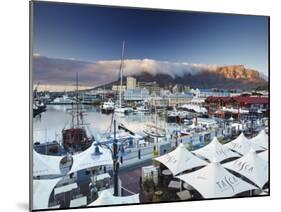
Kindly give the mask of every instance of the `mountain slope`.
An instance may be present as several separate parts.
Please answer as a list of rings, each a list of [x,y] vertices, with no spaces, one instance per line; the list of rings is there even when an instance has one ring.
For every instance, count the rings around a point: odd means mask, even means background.
[[[202,71],[195,74],[187,73],[180,77],[173,77],[167,74],[159,74],[153,75],[147,72],[142,72],[136,75],[132,75],[137,79],[138,82],[150,82],[154,81],[158,83],[162,87],[169,85],[179,84],[197,88],[212,88],[235,89],[254,89],[258,87],[264,86],[266,87],[268,83],[259,73],[259,72],[252,69],[247,69],[242,65],[234,65],[232,66],[221,66],[214,70],[210,71]],[[104,86],[110,88],[114,84],[118,84],[118,82],[114,82]]]

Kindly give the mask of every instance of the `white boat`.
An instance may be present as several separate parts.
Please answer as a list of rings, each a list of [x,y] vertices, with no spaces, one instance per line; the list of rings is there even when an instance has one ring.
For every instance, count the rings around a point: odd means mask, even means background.
[[[149,108],[147,106],[143,105],[142,106],[136,107],[136,110],[140,112],[148,112],[149,110]]]
[[[109,101],[103,103],[101,110],[102,108],[102,112],[107,113],[109,112],[113,112],[115,107],[115,103],[113,101],[109,100]]]
[[[127,114],[133,112],[133,109],[128,107],[121,107],[119,106],[115,108],[114,112],[118,113]]]
[[[165,137],[166,135],[165,129],[158,127],[154,125],[147,124],[145,129],[142,131],[146,134],[153,137]]]
[[[71,98],[67,95],[63,95],[62,97],[58,97],[56,98],[51,102],[49,103],[52,104],[74,104],[75,102],[76,101],[72,98]]]

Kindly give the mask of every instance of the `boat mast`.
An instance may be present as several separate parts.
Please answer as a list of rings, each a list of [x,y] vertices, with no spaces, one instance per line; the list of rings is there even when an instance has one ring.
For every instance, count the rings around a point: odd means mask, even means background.
[[[120,109],[122,106],[122,92],[123,76],[123,66],[124,52],[125,44],[125,40],[123,40],[122,53],[121,57],[120,70],[120,89],[119,87],[120,91],[119,95],[119,99]]]
[[[76,72],[76,111],[77,115],[76,113],[77,119],[77,127],[79,127],[79,116],[78,101],[78,72]]]

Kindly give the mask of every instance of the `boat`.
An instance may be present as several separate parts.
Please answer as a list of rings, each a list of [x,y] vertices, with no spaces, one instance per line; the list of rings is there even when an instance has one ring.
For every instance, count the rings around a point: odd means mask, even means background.
[[[40,81],[36,86],[33,92],[33,117],[34,117],[43,112],[46,111],[46,106],[44,102],[43,102],[38,94],[37,90],[40,83]]]
[[[193,116],[189,112],[185,111],[179,111],[175,110],[173,111],[169,111],[167,115],[167,122],[170,123],[185,123],[183,122],[187,119],[191,119]]]
[[[127,114],[133,112],[133,109],[128,107],[122,106],[123,107],[117,106],[114,111],[116,113]]]
[[[37,106],[33,103],[32,107],[33,105],[33,117],[35,117],[39,114],[41,113],[39,109],[38,110],[38,106]]]
[[[149,112],[149,107],[146,105],[142,105],[137,107],[136,106],[136,111],[141,112]]]
[[[108,101],[103,103],[103,104],[101,108],[102,113],[109,113],[114,112],[115,104],[112,100],[110,100]]]
[[[51,102],[51,97],[49,93],[45,92],[44,93],[43,95],[40,95],[39,99],[40,97],[40,101],[42,101],[45,105]]]
[[[81,96],[81,104],[90,105],[98,105],[100,104],[100,100],[97,97],[97,95],[90,93],[83,93]]]
[[[52,101],[48,104],[50,104],[57,105],[55,104],[59,105],[61,104],[66,105],[73,104],[75,103],[75,99],[74,99],[70,97],[66,94],[65,94],[61,97],[57,97]]]
[[[76,88],[75,109],[73,106],[71,111],[70,109],[69,111],[72,117],[71,127],[67,129],[63,129],[62,132],[62,142],[64,149],[68,152],[73,153],[83,151],[91,146],[94,141],[94,136],[88,136],[87,133],[88,132],[83,121],[83,112],[81,109],[79,100],[78,95],[78,73],[76,76]],[[76,118],[76,123],[75,121]]]
[[[147,124],[145,129],[143,131],[146,135],[154,137],[164,137],[166,136],[165,129],[158,127],[154,125]]]

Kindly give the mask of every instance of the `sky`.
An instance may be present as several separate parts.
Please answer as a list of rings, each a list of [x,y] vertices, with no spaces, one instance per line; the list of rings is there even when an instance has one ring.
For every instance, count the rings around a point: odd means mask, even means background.
[[[61,76],[67,72],[65,83],[71,81],[73,73],[66,69],[71,69],[72,71],[85,70],[82,79],[89,79],[86,73],[91,74],[94,68],[96,73],[112,68],[111,75],[117,76],[118,62],[121,56],[122,40],[126,41],[125,56],[127,66],[132,66],[137,69],[143,69],[147,67],[153,71],[151,64],[158,68],[165,69],[167,64],[169,71],[176,69],[181,71],[190,70],[198,64],[204,65],[208,68],[217,65],[236,65],[241,64],[248,68],[252,68],[268,76],[268,17],[256,16],[246,16],[209,13],[182,12],[154,10],[148,10],[94,6],[90,5],[68,4],[45,2],[34,2],[33,31],[33,45],[34,65],[34,79],[40,81],[56,84],[62,83],[63,79],[59,79],[56,74]],[[138,60],[138,67],[134,67]],[[117,64],[112,66],[112,62]]]

